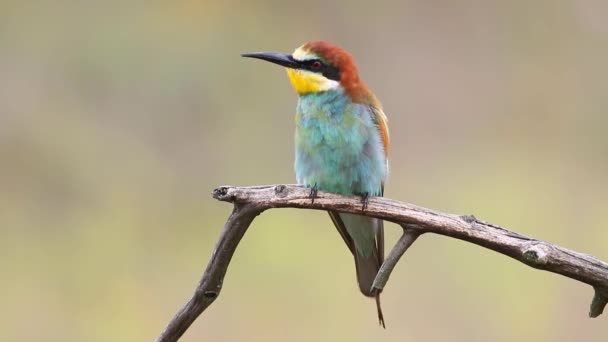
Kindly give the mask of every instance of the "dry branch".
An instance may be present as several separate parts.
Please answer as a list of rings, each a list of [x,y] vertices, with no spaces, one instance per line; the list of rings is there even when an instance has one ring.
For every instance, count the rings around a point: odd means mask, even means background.
[[[209,263],[191,299],[173,318],[156,341],[160,342],[177,341],[195,320],[217,297],[221,291],[223,279],[231,259],[240,240],[255,217],[266,209],[286,207],[337,211],[364,215],[379,218],[399,224],[403,227],[404,233],[387,257],[374,282],[374,287],[383,288],[398,260],[420,234],[433,233],[460,239],[490,249],[518,260],[529,266],[559,274],[591,285],[595,291],[589,314],[590,318],[599,316],[608,302],[608,264],[589,255],[572,251],[546,242],[530,238],[495,225],[477,219],[471,215],[456,215],[439,212],[386,198],[374,197],[369,199],[366,209],[362,211],[361,199],[357,197],[348,197],[319,191],[313,204],[310,198],[310,189],[295,185],[269,185],[265,186],[241,187],[224,186],[214,190],[213,197],[221,201],[234,203],[234,209],[224,226]]]

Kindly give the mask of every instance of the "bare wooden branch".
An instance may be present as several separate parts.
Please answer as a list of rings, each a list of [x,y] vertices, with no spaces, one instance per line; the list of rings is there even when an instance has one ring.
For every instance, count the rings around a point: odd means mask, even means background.
[[[389,278],[392,271],[401,257],[423,232],[422,230],[409,228],[406,224],[402,224],[403,233],[381,266],[376,276],[372,285],[372,289],[378,289],[382,290],[385,286]]]
[[[235,204],[233,211],[225,224],[206,269],[192,297],[186,304],[174,317],[170,322],[166,328],[156,340],[160,342],[177,341],[185,332],[199,315],[218,297],[222,287],[223,280],[232,257],[239,243],[252,221],[261,211],[257,209],[255,205],[243,205]]]
[[[374,282],[374,287],[384,288],[390,273],[402,255],[414,242],[419,235],[425,233],[433,233],[451,237],[472,243],[495,251],[520,261],[528,266],[562,275],[591,285],[595,291],[589,314],[592,318],[600,315],[608,302],[608,264],[594,257],[516,233],[496,225],[479,220],[471,215],[457,215],[444,213],[387,198],[371,197],[364,212],[359,197],[343,196],[319,191],[313,204],[310,198],[310,189],[295,185],[269,185],[264,186],[240,187],[224,186],[214,190],[213,197],[221,201],[234,203],[234,209],[223,229],[209,263],[191,299],[175,316],[157,340],[158,342],[177,341],[193,322],[219,295],[223,279],[232,256],[240,240],[255,217],[266,209],[286,207],[336,211],[359,214],[379,218],[399,224],[404,228],[404,234],[389,254]]]

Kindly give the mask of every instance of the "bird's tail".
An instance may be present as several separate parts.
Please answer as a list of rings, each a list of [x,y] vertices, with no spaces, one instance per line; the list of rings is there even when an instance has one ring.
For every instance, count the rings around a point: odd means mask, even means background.
[[[375,296],[376,301],[377,311],[379,323],[384,328],[386,328],[382,310],[380,300],[380,293],[377,293],[376,298]]]
[[[385,328],[385,324],[380,299],[381,290],[375,289],[372,290],[372,285],[381,265],[377,257],[374,255],[366,257],[361,255],[360,253],[355,252],[355,263],[358,283],[360,291],[366,296],[375,298],[379,323],[383,327]]]
[[[354,256],[358,284],[361,292],[366,296],[375,298],[378,314],[379,323],[385,328],[383,315],[380,303],[380,296],[381,290],[372,289],[373,282],[382,264],[384,257],[384,248],[383,221],[378,219],[358,215],[330,212],[333,221]]]

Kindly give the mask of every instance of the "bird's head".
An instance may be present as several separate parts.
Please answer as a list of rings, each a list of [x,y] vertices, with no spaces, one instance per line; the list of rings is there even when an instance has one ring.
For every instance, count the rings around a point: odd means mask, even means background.
[[[241,56],[260,59],[286,67],[291,84],[299,95],[322,92],[342,88],[349,94],[354,101],[364,101],[369,100],[373,97],[359,77],[357,68],[353,58],[348,52],[339,47],[323,41],[313,41],[300,46],[291,54],[268,52],[248,53]]]

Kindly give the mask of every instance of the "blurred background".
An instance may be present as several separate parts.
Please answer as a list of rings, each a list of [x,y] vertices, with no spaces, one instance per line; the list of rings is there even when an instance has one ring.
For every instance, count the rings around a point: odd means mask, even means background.
[[[196,1],[149,2],[131,1],[0,1],[0,254],[1,282],[0,341],[152,341],[191,295],[232,206],[211,199],[214,186],[293,183],[293,134],[296,97],[282,69],[272,64],[240,58],[239,53],[257,51],[291,51],[306,41],[324,39],[341,45],[355,55],[363,78],[383,102],[392,128],[391,171],[386,196],[447,212],[470,214],[525,234],[608,260],[608,178],[608,82],[608,2],[600,0],[560,1],[378,1],[374,2]],[[270,210],[255,220],[232,261],[221,297],[195,322],[182,340],[243,341],[606,341],[606,317],[587,318],[592,288],[563,277],[535,270],[506,257],[457,240],[428,235],[420,239],[400,262],[382,297],[388,329],[378,328],[374,303],[358,294],[352,257],[325,213],[292,209]],[[395,242],[400,228],[387,225],[388,244]]]

